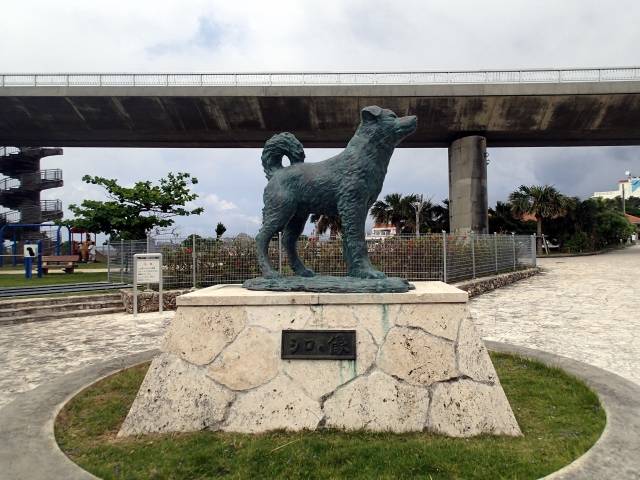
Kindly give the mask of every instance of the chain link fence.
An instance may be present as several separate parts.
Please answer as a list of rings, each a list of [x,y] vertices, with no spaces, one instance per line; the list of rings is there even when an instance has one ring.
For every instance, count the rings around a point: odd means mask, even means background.
[[[535,266],[536,262],[535,237],[526,235],[470,234],[442,234],[416,236],[397,236],[367,241],[368,252],[373,265],[387,274],[413,281],[426,280],[440,280],[450,283]],[[250,278],[260,276],[254,238],[244,235],[219,240],[201,238],[194,234],[188,237],[160,236],[138,241],[115,241],[99,248],[99,253],[106,257],[109,280],[131,284],[133,269],[133,256],[137,253],[163,253],[163,285],[168,289],[204,287],[224,283],[241,283]],[[304,238],[298,241],[298,251],[306,266],[319,274],[341,276],[346,276],[346,266],[342,258],[342,239]],[[280,238],[276,237],[270,242],[269,253],[272,264],[284,275],[293,275]]]

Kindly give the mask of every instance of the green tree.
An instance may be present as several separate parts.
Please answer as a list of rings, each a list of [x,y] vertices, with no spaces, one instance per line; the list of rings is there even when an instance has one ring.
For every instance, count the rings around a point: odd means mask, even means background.
[[[315,224],[316,235],[322,235],[328,231],[330,232],[330,238],[336,238],[338,234],[342,232],[342,226],[340,217],[336,215],[324,215],[312,214],[310,218],[310,222]]]
[[[531,234],[536,230],[535,222],[526,222],[515,216],[511,204],[508,202],[497,201],[495,208],[489,208],[489,232],[505,233],[514,232],[521,234],[526,233]]]
[[[376,201],[371,207],[370,214],[376,223],[395,225],[397,234],[404,233],[410,233],[415,227],[415,212],[411,204],[412,201],[416,201],[416,196],[412,195],[404,196],[399,193],[392,193],[385,196],[383,200]]]
[[[191,234],[186,239],[182,241],[181,245],[186,248],[187,248],[191,249],[195,242],[196,245],[201,244],[204,239],[199,235],[195,234]]]
[[[521,185],[518,189],[510,194],[509,199],[513,213],[519,217],[528,214],[533,215],[536,220],[536,231],[538,239],[538,252],[541,248],[542,225],[543,219],[549,219],[564,214],[565,198],[555,187],[549,185],[539,186],[534,185],[530,186]]]
[[[411,194],[404,196],[399,193],[392,193],[385,196],[383,200],[376,201],[371,208],[370,214],[376,223],[385,224],[393,224],[396,228],[396,232],[405,234],[416,232],[416,219],[415,202],[421,202],[420,215],[420,231],[423,232],[448,230],[449,222],[449,204],[448,200],[444,200],[442,205],[433,204],[431,200],[423,200],[423,195]]]
[[[196,185],[199,180],[188,173],[180,172],[175,174],[169,173],[166,178],[161,178],[156,186],[150,181],[137,182],[131,187],[120,186],[116,180],[96,176],[84,175],[83,182],[104,187],[109,201],[84,200],[81,205],[68,205],[75,218],[61,222],[68,226],[80,228],[91,232],[108,234],[111,238],[128,239],[142,239],[154,227],[168,227],[174,224],[174,218],[180,216],[199,215],[204,209],[200,207],[192,209],[186,208],[186,204],[196,199],[198,195],[190,191],[190,185]]]
[[[215,228],[216,238],[218,241],[227,230],[226,226],[223,223],[219,222],[218,223]]]
[[[601,247],[612,245],[616,245],[630,237],[634,233],[635,228],[621,212],[617,210],[607,208],[599,212],[596,217],[596,232],[598,236],[598,240]]]
[[[565,198],[563,215],[546,221],[545,230],[549,235],[559,240],[562,248],[573,252],[578,251],[595,250],[618,244],[633,233],[633,227],[622,213],[620,205],[615,199],[592,198],[582,201],[575,197]]]
[[[444,199],[441,204],[434,205],[431,214],[432,214],[431,218],[430,231],[436,232],[449,231],[449,199]]]

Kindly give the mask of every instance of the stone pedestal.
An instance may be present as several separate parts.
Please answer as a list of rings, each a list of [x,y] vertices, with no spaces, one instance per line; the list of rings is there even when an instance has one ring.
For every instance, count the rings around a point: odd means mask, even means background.
[[[521,433],[486,350],[468,314],[467,293],[440,282],[415,282],[416,289],[406,293],[334,294],[250,291],[235,285],[216,286],[180,296],[176,315],[166,335],[161,353],[153,362],[119,434],[123,436],[148,433],[211,430],[254,433],[278,429],[294,430],[328,428],[402,432],[430,431],[452,436],[472,436],[482,434],[517,435]],[[356,330],[357,360],[281,360],[281,336],[284,329],[303,330]]]

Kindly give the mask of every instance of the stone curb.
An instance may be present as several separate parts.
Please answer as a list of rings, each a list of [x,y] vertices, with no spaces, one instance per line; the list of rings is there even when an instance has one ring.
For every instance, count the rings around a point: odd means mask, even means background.
[[[59,410],[77,393],[98,380],[123,369],[152,359],[159,350],[150,350],[103,362],[62,376],[23,394],[0,410],[0,479],[24,480],[48,480],[52,479],[79,480],[97,479],[67,458],[57,445],[52,427]],[[591,449],[571,464],[544,478],[548,480],[567,480],[593,478],[640,479],[640,458],[636,455],[640,448],[640,386],[615,374],[587,364],[545,352],[492,341],[486,341],[487,348],[493,351],[512,353],[540,361],[546,365],[558,367],[584,381],[597,392],[607,414],[607,424],[601,437]]]
[[[130,355],[95,364],[80,370],[64,375],[21,395],[0,410],[0,480],[50,480],[54,479],[77,480],[97,479],[70,460],[58,447],[54,434],[54,421],[62,407],[74,396],[82,390],[100,379],[131,366],[151,360],[159,351],[150,350],[144,352]]]
[[[622,250],[629,247],[634,245],[628,245],[618,248],[611,248],[589,252],[563,253],[554,254],[548,255],[538,255],[536,259],[543,259],[566,258],[579,257],[590,256],[601,255],[618,251]]]
[[[452,285],[462,290],[467,291],[470,299],[483,294],[512,284],[519,281],[536,275],[542,272],[541,267],[532,267],[526,269],[503,273],[491,276],[481,277],[456,283]]]

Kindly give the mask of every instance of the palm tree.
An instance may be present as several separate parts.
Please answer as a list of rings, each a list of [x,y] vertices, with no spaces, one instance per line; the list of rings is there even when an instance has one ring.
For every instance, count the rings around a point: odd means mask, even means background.
[[[416,201],[416,196],[412,195],[404,197],[399,193],[393,193],[385,196],[383,200],[376,201],[371,208],[370,213],[375,222],[381,224],[390,224],[395,225],[397,233],[402,233],[406,231],[406,226],[412,223],[415,224],[415,215],[410,201]]]
[[[430,226],[432,231],[437,232],[445,231],[449,231],[449,199],[444,199],[441,204],[434,205],[432,211],[432,223]]]
[[[549,185],[539,186],[534,185],[530,186],[521,185],[518,189],[510,194],[509,199],[513,213],[519,217],[528,214],[532,215],[536,218],[537,243],[539,253],[541,249],[542,223],[543,219],[552,218],[563,214],[565,210],[565,197],[554,187]]]
[[[312,214],[310,218],[310,222],[315,224],[315,230],[317,235],[322,235],[328,231],[330,232],[330,238],[335,239],[342,230],[342,226],[340,217],[338,216]]]
[[[399,193],[393,193],[385,196],[383,200],[376,201],[371,208],[370,214],[376,223],[383,224],[391,224],[395,226],[397,233],[416,233],[416,202],[421,202],[420,211],[420,232],[448,230],[449,220],[448,200],[444,200],[442,205],[434,205],[431,199],[427,200],[423,200],[423,195],[411,194],[404,196]]]
[[[216,236],[216,240],[219,240],[226,231],[227,229],[225,225],[223,223],[219,222],[218,223],[215,229]]]
[[[502,233],[513,232],[521,234],[528,233],[533,233],[533,228],[530,224],[531,222],[522,220],[519,215],[515,215],[512,206],[509,202],[505,202],[497,201],[496,206],[488,209],[490,232]]]

